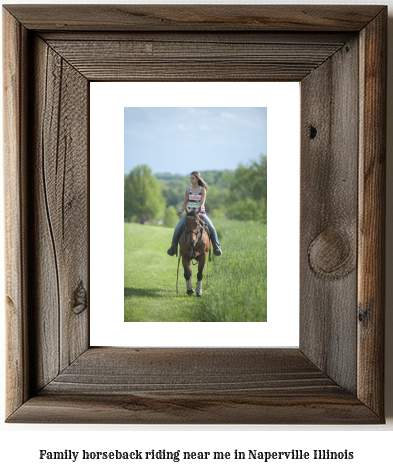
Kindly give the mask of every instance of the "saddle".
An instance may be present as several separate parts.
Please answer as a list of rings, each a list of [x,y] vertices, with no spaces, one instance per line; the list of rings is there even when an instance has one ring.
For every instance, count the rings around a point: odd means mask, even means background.
[[[202,217],[199,222],[199,225],[202,231],[201,236],[201,237],[203,236],[203,232],[207,232],[206,233],[209,239],[211,238],[209,228],[206,222],[205,222]],[[186,238],[186,224],[184,223],[181,229],[181,233],[179,234],[183,233],[185,236]],[[187,242],[187,239],[186,240]]]
[[[202,219],[200,220],[200,224],[203,230],[204,231],[206,232],[210,240],[210,231],[206,222]]]

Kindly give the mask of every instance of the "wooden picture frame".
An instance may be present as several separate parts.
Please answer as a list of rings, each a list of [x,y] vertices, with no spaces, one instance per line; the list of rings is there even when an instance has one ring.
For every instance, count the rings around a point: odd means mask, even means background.
[[[7,421],[17,423],[87,423],[288,424],[384,424],[383,373],[384,345],[384,264],[386,48],[387,6],[346,6],[134,5],[11,5],[3,7],[6,213]],[[300,341],[298,349],[166,349],[89,347],[89,81],[299,81],[301,85],[301,224],[300,247]]]

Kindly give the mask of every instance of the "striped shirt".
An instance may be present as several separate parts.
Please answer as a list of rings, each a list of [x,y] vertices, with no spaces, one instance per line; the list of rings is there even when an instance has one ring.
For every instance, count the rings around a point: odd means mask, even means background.
[[[202,187],[199,188],[199,192],[196,196],[192,191],[192,187],[190,187],[189,192],[188,204],[187,205],[189,211],[196,209],[194,210],[196,210],[200,207],[202,198]],[[205,213],[205,208],[204,205],[200,212]]]

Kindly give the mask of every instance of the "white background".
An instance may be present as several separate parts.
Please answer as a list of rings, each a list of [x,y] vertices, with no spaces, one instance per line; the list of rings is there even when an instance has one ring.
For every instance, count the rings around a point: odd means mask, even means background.
[[[91,241],[90,302],[91,312],[90,329],[91,345],[129,346],[214,347],[280,347],[298,346],[299,304],[299,177],[300,98],[299,83],[92,83],[90,89],[91,152],[90,167],[90,229]],[[268,318],[267,323],[209,323],[208,330],[205,323],[124,323],[123,309],[124,267],[123,179],[124,173],[124,106],[187,107],[267,107],[268,141]],[[180,271],[179,282],[179,291],[185,291],[184,280]],[[286,288],[286,297],[282,299],[282,288]],[[176,274],[174,270],[173,281],[175,288]]]
[[[202,469],[207,472],[215,472],[220,467],[231,471],[243,469],[249,473],[271,472],[316,473],[347,472],[354,471],[358,472],[375,471],[386,473],[392,472],[391,448],[393,440],[393,325],[392,320],[393,294],[393,222],[392,218],[393,202],[392,186],[393,178],[393,134],[388,134],[387,254],[386,331],[386,402],[387,424],[383,426],[183,426],[113,426],[18,425],[0,424],[0,468],[3,472],[23,470],[33,472],[85,473],[88,466],[94,468],[96,472],[104,472],[115,468],[117,473],[146,472],[156,469],[162,472],[198,472]],[[255,449],[259,450],[322,449],[354,451],[355,457],[353,461],[273,461],[266,464],[255,461],[239,464],[239,461],[211,461],[201,462],[175,463],[171,461],[137,464],[126,462],[96,462],[44,461],[38,459],[38,449],[57,450],[71,449],[76,451],[87,450],[177,449],[188,450],[226,451]],[[389,21],[388,131],[393,129],[392,104],[392,77],[393,51],[392,16],[393,0],[387,0],[390,12]],[[4,406],[4,377],[2,377],[0,391],[0,406]],[[379,4],[383,2],[370,0],[366,1],[357,0],[348,4]],[[1,353],[0,368],[4,368],[6,355],[3,349]],[[112,3],[83,1],[73,2],[66,1],[57,3]],[[299,3],[269,0],[269,4]],[[2,341],[4,341],[4,322],[0,327]],[[317,3],[334,4],[338,2],[321,1]],[[262,2],[238,2],[233,3],[252,3],[257,4]],[[131,3],[117,0],[113,3]],[[315,2],[302,0],[303,4]],[[6,3],[22,3],[10,0]],[[137,3],[152,3],[141,0]],[[211,3],[232,3],[215,1]],[[0,300],[5,301],[2,293]],[[165,3],[177,3],[166,0]],[[193,3],[210,3],[199,1]],[[3,284],[0,289],[3,293]]]

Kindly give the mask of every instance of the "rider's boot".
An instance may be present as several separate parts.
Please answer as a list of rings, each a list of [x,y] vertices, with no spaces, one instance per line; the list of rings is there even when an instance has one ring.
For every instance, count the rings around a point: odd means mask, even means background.
[[[214,255],[219,256],[223,255],[222,254],[222,251],[220,247],[217,242],[213,239],[212,238],[212,243],[214,251]]]
[[[167,254],[170,256],[174,256],[177,252],[177,248],[181,233],[180,231],[177,236],[175,238],[171,247],[167,250]]]

